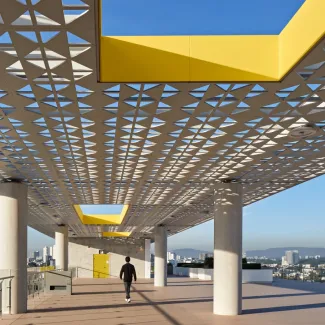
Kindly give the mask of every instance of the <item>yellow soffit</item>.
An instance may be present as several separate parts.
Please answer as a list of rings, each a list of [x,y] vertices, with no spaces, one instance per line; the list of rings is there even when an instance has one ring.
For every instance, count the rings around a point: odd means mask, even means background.
[[[102,237],[129,237],[131,234],[131,232],[103,232],[102,235]]]
[[[122,223],[125,216],[128,210],[129,205],[124,205],[122,210],[120,214],[102,214],[104,215],[98,214],[93,214],[89,215],[83,214],[83,213],[79,205],[74,205],[74,208],[79,218],[84,225],[119,225]]]
[[[306,0],[305,2],[282,31],[279,35],[205,36],[136,36],[112,37],[100,36],[100,82],[213,82],[218,81],[222,82],[267,81],[280,81],[313,47],[324,36],[325,28],[324,14],[325,10],[325,0]]]

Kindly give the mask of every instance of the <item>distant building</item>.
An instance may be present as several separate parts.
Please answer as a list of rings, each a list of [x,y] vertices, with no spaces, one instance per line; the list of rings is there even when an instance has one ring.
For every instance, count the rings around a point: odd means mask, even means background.
[[[167,252],[167,260],[175,260],[175,256],[176,254],[172,252]]]
[[[47,246],[46,245],[43,249],[43,262],[47,263],[48,259],[48,257],[50,254],[50,248]]]
[[[213,257],[213,253],[200,253],[199,256],[199,260],[203,260],[203,262],[206,258],[210,257]]]
[[[296,249],[295,251],[286,251],[285,254],[286,260],[289,266],[290,265],[295,265],[299,263],[299,253]]]
[[[52,247],[52,251],[53,250],[51,255],[54,260],[56,259],[56,245],[53,245]]]
[[[40,257],[40,252],[38,251],[34,251],[33,256],[34,254],[34,259],[36,259]]]
[[[54,257],[54,246],[50,246],[52,247],[49,247],[49,255],[53,257]]]
[[[282,260],[281,266],[282,264],[282,266],[286,266],[289,265],[287,260],[285,255],[284,257],[283,255]]]
[[[206,256],[206,253],[200,253],[199,256],[200,261],[201,260],[205,260]]]

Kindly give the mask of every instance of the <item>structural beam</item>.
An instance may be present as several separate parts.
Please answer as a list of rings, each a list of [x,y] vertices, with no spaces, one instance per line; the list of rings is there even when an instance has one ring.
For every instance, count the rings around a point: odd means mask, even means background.
[[[214,229],[214,313],[220,315],[239,315],[242,311],[242,205],[242,185],[237,183],[222,183],[215,186],[215,206]]]
[[[165,227],[163,226],[159,226],[156,228],[155,237],[155,253],[154,276],[154,285],[158,287],[163,287],[167,285],[167,232]]]
[[[27,186],[20,183],[11,182],[0,184],[0,205],[1,209],[0,224],[0,277],[12,276],[13,278],[4,282],[2,286],[2,291],[3,299],[2,304],[4,313],[19,314],[27,312],[27,220],[28,216],[27,193]]]

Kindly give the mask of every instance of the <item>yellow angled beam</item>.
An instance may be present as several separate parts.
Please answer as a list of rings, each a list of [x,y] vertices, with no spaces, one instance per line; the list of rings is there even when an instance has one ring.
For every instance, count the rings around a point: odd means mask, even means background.
[[[280,35],[204,36],[140,36],[110,37],[100,36],[100,82],[228,82],[277,81],[281,80],[324,35],[325,27],[325,20],[323,16],[325,9],[325,0],[306,0],[285,28]]]
[[[189,71],[189,50],[188,45],[189,41],[189,37],[176,36],[172,37],[165,36],[157,37],[143,36],[145,37],[100,37],[100,80],[104,81],[108,80],[121,82],[138,81],[149,82],[153,80],[164,80],[168,81],[189,80],[190,76]]]
[[[284,76],[307,54],[318,41],[324,37],[325,33],[325,20],[324,16],[325,10],[325,0],[306,0],[305,2],[288,24],[283,30],[279,36],[279,54],[280,62],[279,60],[280,79]]]
[[[258,35],[256,36],[192,36],[190,39],[190,81],[213,81],[217,80],[228,81],[233,81],[240,80],[251,81],[258,80],[262,81],[277,80],[278,56],[274,55],[278,50],[278,37],[272,35],[268,36]]]
[[[131,234],[131,232],[103,232],[102,235],[104,237],[129,237]]]
[[[79,218],[83,224],[88,225],[119,225],[122,223],[125,216],[128,210],[129,205],[124,205],[122,210],[120,214],[104,214],[96,215],[98,214],[87,215],[83,214],[83,213],[79,205],[74,205],[74,208]]]

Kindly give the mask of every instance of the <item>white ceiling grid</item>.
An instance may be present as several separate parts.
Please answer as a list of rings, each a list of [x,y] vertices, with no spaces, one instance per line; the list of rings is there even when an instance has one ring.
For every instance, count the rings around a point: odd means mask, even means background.
[[[65,0],[0,0],[0,179],[17,178],[29,183],[30,225],[50,235],[59,223],[69,224],[71,232],[81,237],[99,236],[101,231],[132,231],[135,237],[148,236],[156,224],[164,223],[174,233],[212,218],[212,197],[214,183],[231,178],[244,183],[244,203],[249,204],[315,177],[324,174],[325,114],[325,56],[323,39],[280,83],[236,84],[217,83],[194,83],[118,84],[98,83],[97,63],[96,8],[94,0],[75,0],[75,5],[65,5]],[[72,204],[132,204],[122,226],[83,226],[72,208]],[[288,136],[290,129],[312,123],[320,129],[314,137],[297,141]]]

